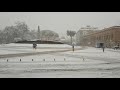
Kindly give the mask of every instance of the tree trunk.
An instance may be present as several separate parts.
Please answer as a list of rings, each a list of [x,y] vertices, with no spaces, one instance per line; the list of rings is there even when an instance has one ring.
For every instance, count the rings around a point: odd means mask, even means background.
[[[72,35],[71,37],[71,46],[72,44]]]

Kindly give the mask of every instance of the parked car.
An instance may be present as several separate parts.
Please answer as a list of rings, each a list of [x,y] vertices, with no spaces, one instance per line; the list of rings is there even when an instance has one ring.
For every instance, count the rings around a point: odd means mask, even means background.
[[[114,46],[114,47],[112,48],[116,50],[120,48],[119,46]]]

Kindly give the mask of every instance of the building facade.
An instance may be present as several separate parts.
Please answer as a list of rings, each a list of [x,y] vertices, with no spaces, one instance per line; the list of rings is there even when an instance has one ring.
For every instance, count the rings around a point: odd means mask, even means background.
[[[105,47],[111,48],[112,47],[116,45],[120,44],[120,26],[114,26],[112,27],[106,28],[102,30],[100,30],[91,34],[86,35],[82,37],[82,45],[88,46],[92,46],[96,47],[96,45],[98,45],[100,43],[104,43]]]
[[[76,41],[77,45],[82,45],[84,43],[83,38],[84,40],[84,36],[86,36],[95,32],[99,30],[98,29],[97,27],[93,27],[88,25],[85,27],[80,28],[80,29],[76,34]]]

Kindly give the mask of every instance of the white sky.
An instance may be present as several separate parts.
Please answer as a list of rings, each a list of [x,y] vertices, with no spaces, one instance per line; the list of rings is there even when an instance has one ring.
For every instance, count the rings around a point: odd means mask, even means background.
[[[40,25],[42,31],[43,30],[52,30],[60,34],[61,35],[66,35],[66,31],[68,30],[72,30],[77,31],[82,27],[89,25],[97,27],[100,29],[107,27],[109,27],[115,25],[120,25],[120,12],[0,12],[0,29],[3,29],[5,26],[14,25],[14,22],[19,21],[25,21],[28,25],[30,29],[36,29],[37,31],[37,26]]]

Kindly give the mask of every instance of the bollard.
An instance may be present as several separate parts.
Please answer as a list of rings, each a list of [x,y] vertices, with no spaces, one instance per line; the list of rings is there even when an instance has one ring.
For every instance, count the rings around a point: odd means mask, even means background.
[[[21,63],[21,58],[20,61]]]
[[[32,60],[33,62],[33,59]]]
[[[55,62],[55,57],[54,60]]]
[[[7,61],[8,63],[8,58]]]
[[[45,61],[45,59],[42,60]]]
[[[83,56],[83,61],[85,61],[84,57]]]
[[[64,60],[65,61],[66,61],[65,57]]]

